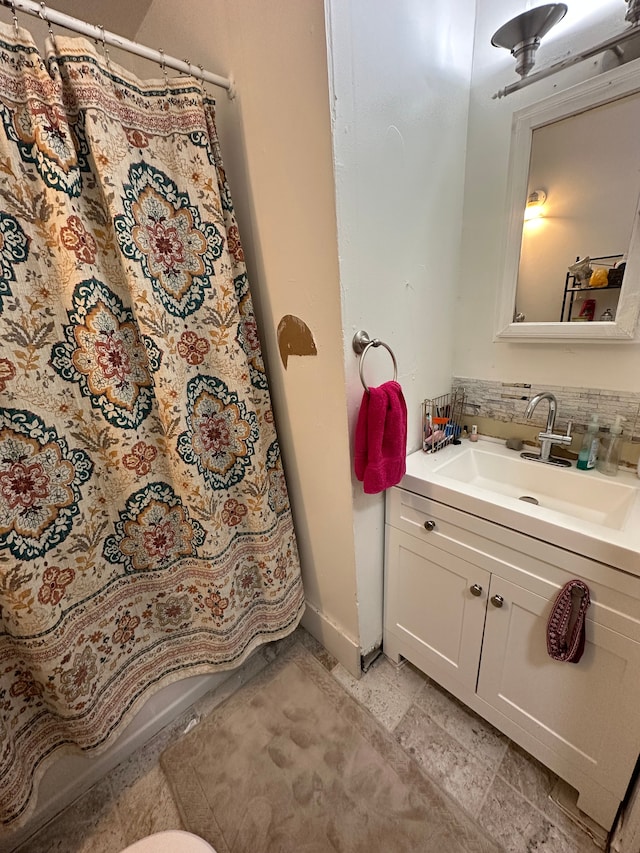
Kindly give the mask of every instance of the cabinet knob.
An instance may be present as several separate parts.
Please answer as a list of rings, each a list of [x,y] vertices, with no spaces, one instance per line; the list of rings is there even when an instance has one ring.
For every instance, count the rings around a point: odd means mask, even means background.
[[[477,597],[481,595],[482,593],[482,588],[481,586],[477,584],[473,584],[470,588],[470,590],[471,594]]]
[[[491,602],[495,607],[500,608],[502,607],[504,602],[504,598],[500,595],[497,594],[491,597]]]
[[[428,531],[433,531],[436,527],[436,522],[432,520],[428,520],[424,522],[424,528]]]

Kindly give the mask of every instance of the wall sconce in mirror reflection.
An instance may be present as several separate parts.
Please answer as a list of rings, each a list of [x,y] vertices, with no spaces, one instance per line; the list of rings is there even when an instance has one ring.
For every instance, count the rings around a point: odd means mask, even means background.
[[[535,64],[535,54],[540,44],[540,40],[556,24],[565,16],[568,6],[563,3],[550,3],[531,9],[513,18],[497,30],[492,37],[491,42],[494,46],[508,49],[516,60],[516,72],[522,77],[526,77]]]
[[[524,214],[524,220],[527,222],[538,219],[544,216],[544,206],[547,198],[546,191],[539,189],[531,192],[528,196]]]

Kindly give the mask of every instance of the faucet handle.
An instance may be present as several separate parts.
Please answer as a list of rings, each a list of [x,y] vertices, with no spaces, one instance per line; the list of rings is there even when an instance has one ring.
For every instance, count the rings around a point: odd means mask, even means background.
[[[571,420],[569,420],[567,424],[566,433],[566,437],[571,437],[571,432],[573,424]]]

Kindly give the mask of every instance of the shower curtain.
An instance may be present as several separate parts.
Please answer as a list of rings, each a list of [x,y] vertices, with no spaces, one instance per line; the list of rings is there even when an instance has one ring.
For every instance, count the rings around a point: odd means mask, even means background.
[[[100,751],[122,729],[151,691],[183,677],[238,666],[256,646],[291,632],[302,614],[303,596],[293,525],[240,240],[218,144],[212,104],[192,77],[144,82],[102,58],[86,40],[58,37],[47,42],[45,64],[27,31],[0,26],[0,820],[7,825],[26,818],[38,780],[53,754],[65,750]]]

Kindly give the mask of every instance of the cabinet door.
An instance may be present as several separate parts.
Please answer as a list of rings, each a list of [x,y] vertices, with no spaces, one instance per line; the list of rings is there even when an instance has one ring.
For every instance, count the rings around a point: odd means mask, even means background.
[[[387,525],[385,597],[385,626],[384,649],[391,656],[401,654],[445,687],[455,693],[460,685],[475,691],[485,618],[489,573],[443,550]]]
[[[622,798],[640,748],[640,644],[597,622],[587,619],[585,652],[577,664],[556,661],[547,656],[546,625],[558,589],[545,597],[492,575],[478,688],[479,696],[547,747],[559,758],[553,769],[560,774],[578,770]],[[504,603],[498,608],[490,602],[494,595],[502,596]]]

